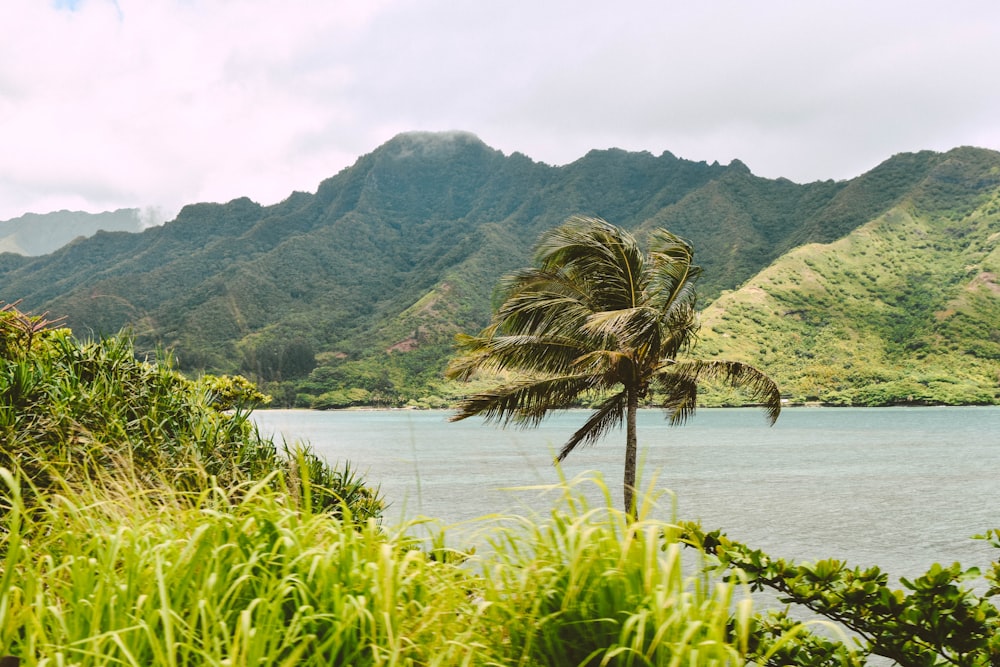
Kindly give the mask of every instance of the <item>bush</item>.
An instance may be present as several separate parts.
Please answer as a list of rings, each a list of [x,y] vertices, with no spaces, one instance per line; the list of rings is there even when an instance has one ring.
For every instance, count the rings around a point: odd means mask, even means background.
[[[715,559],[718,569],[729,573],[730,578],[749,582],[753,590],[771,589],[784,602],[823,616],[843,632],[854,634],[853,645],[794,628],[787,611],[776,611],[756,619],[751,645],[754,654],[771,653],[777,664],[807,667],[864,663],[869,655],[880,656],[904,667],[947,665],[975,667],[1000,664],[1000,610],[991,599],[1000,592],[1000,563],[994,562],[983,578],[991,587],[981,596],[967,583],[985,574],[976,567],[965,569],[958,562],[946,567],[936,563],[923,575],[912,580],[900,579],[905,590],[890,588],[888,574],[877,567],[851,568],[845,562],[831,559],[799,564],[770,556],[727,538],[721,531],[704,532],[697,523],[684,524],[684,540]],[[1000,531],[992,530],[979,537],[1000,548]]]
[[[249,417],[252,406],[267,399],[246,379],[209,376],[191,382],[171,368],[169,357],[152,362],[136,359],[131,339],[126,333],[85,343],[75,339],[67,328],[47,328],[47,321],[9,310],[0,311],[0,438],[6,445],[0,452],[0,467],[22,472],[26,491],[40,491],[131,476],[149,487],[198,492],[213,485],[236,489],[246,482],[270,479],[274,485],[299,484],[305,475],[317,488],[332,484],[328,492],[314,495],[330,512],[341,513],[339,497],[363,498],[357,492],[358,480],[348,467],[336,472],[305,448],[298,452],[280,450],[270,439],[262,437]],[[380,516],[381,502],[373,491],[351,513],[357,517]]]

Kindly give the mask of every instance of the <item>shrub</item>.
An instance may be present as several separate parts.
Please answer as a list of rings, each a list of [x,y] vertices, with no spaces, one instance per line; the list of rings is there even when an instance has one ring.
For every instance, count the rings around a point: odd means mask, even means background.
[[[1000,610],[991,599],[1000,591],[1000,565],[995,561],[985,574],[977,568],[963,568],[958,562],[946,567],[936,563],[921,577],[900,580],[905,590],[891,588],[888,574],[877,567],[849,567],[846,562],[832,559],[800,564],[771,556],[727,538],[723,531],[704,532],[698,524],[685,524],[684,539],[716,560],[718,569],[741,581],[748,581],[754,590],[770,589],[778,594],[779,600],[829,619],[833,627],[853,633],[853,654],[847,643],[794,628],[787,611],[776,611],[757,619],[752,642],[753,652],[770,652],[777,664],[810,667],[818,665],[842,665],[878,655],[904,667],[923,667],[931,665],[957,665],[975,667],[1000,664]],[[968,583],[982,576],[991,585],[984,595],[977,594]],[[1000,532],[992,530],[979,537],[1000,548]]]
[[[266,399],[246,379],[208,376],[199,381],[190,381],[171,368],[169,356],[152,362],[136,359],[131,337],[121,334],[89,342],[77,341],[68,329],[45,327],[48,321],[8,310],[0,312],[0,340],[4,341],[0,358],[0,438],[6,445],[0,452],[0,467],[24,473],[25,490],[47,491],[51,488],[130,476],[151,488],[199,491],[214,484],[235,489],[245,482],[270,478],[274,484],[300,484],[304,475],[325,492],[313,494],[330,511],[341,513],[341,500],[349,496],[361,502],[351,512],[357,517],[380,516],[381,503],[376,493],[358,494],[359,479],[348,468],[333,470],[305,447],[298,453],[279,448],[269,439],[261,436],[249,416],[251,406]]]

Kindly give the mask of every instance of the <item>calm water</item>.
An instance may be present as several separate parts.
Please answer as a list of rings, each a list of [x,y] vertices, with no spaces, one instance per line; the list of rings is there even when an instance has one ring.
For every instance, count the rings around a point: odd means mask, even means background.
[[[1000,407],[976,408],[788,409],[773,428],[767,426],[761,411],[745,409],[703,410],[683,427],[668,427],[657,410],[639,413],[641,485],[656,477],[656,488],[674,491],[680,519],[700,519],[706,528],[723,528],[730,536],[773,554],[796,559],[843,558],[856,565],[879,565],[895,576],[915,576],[934,562],[984,566],[1000,554],[970,536],[1000,524]],[[535,430],[503,429],[474,420],[448,424],[446,411],[261,411],[254,415],[264,433],[308,442],[332,463],[350,459],[391,501],[389,520],[426,514],[453,523],[499,511],[545,510],[553,498],[536,489],[513,491],[509,488],[558,483],[558,471],[552,464],[554,453],[587,416],[583,411],[555,415]],[[603,443],[575,451],[562,466],[568,479],[592,470],[602,472],[615,503],[620,505],[624,433],[616,430]],[[660,510],[663,519],[671,519],[669,498]]]

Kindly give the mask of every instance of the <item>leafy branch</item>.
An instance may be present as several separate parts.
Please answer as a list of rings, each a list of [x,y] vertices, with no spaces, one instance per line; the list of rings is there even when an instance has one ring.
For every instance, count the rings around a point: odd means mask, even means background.
[[[798,605],[818,614],[854,633],[863,655],[873,654],[888,658],[905,667],[921,667],[951,665],[958,667],[983,667],[1000,664],[1000,612],[989,598],[997,593],[997,563],[987,578],[994,586],[983,596],[978,596],[963,583],[981,576],[979,568],[963,569],[959,562],[947,567],[936,563],[923,575],[912,580],[900,579],[905,590],[889,588],[887,574],[877,567],[851,568],[843,561],[830,559],[800,564],[771,556],[729,539],[721,531],[704,532],[698,524],[685,523],[683,540],[712,557],[728,578],[746,581],[753,590],[773,589],[784,603]],[[758,622],[758,641],[763,645],[772,645],[772,640],[781,635],[783,612]],[[847,647],[828,642],[824,647],[826,657],[848,655]],[[998,546],[998,532],[991,531],[984,537]],[[813,660],[791,664],[818,665],[814,653]]]

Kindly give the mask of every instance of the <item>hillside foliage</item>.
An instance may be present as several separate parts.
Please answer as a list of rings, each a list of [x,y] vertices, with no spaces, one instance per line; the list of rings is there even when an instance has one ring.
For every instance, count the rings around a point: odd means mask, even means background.
[[[788,253],[736,291],[722,295],[702,313],[702,343],[706,349],[763,365],[777,378],[790,400],[838,405],[885,405],[914,403],[991,404],[1000,400],[1000,167],[976,152],[964,152],[938,164],[904,201],[844,237],[828,244],[808,244]]]

